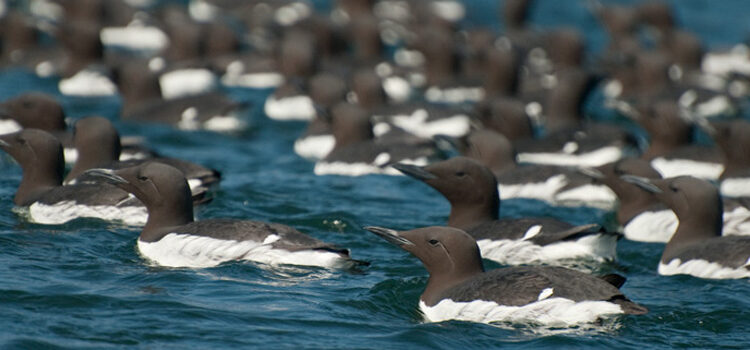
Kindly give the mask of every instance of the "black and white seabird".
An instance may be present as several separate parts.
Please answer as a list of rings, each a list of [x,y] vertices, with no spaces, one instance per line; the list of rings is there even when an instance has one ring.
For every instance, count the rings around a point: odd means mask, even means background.
[[[334,147],[326,157],[316,163],[314,170],[317,175],[333,174],[355,176],[375,173],[397,175],[388,165],[398,162],[406,162],[416,164],[427,164],[429,160],[438,157],[438,151],[432,140],[422,138],[403,132],[402,135],[376,138],[373,129],[368,112],[361,107],[354,104],[342,102],[332,108],[332,126],[335,143]]]
[[[585,176],[574,168],[552,165],[534,164],[518,165],[515,158],[516,153],[511,141],[503,135],[487,129],[472,131],[469,135],[458,140],[458,147],[463,155],[479,161],[490,169],[498,181],[501,200],[513,198],[529,198],[542,200],[553,205],[569,205],[578,206],[582,205],[607,209],[611,209],[615,205],[616,195],[608,187],[593,182],[590,177]]]
[[[19,131],[23,128],[34,128],[56,133],[60,133],[64,132],[66,128],[65,119],[65,114],[61,105],[51,96],[42,93],[34,92],[28,92],[6,100],[0,103],[0,134],[6,134]]]
[[[194,222],[190,191],[182,172],[173,167],[155,161],[132,167],[114,170],[108,169],[92,169],[87,172],[92,175],[103,177],[113,184],[133,194],[148,207],[148,219],[138,239],[137,246],[143,256],[160,265],[172,267],[212,267],[231,260],[249,260],[269,264],[286,264],[331,267],[350,266],[356,262],[350,258],[348,250],[337,248],[327,243],[322,242],[283,224],[233,219],[208,219]]]
[[[625,180],[631,182],[652,193],[670,207],[678,217],[679,223],[677,230],[665,247],[659,263],[658,272],[662,275],[687,274],[701,278],[722,279],[750,278],[750,236],[722,236],[722,216],[723,212],[722,201],[717,188],[709,182],[693,177],[685,176],[663,179],[650,179],[634,176],[622,176]]]
[[[652,166],[664,177],[672,177],[684,175],[694,176],[711,180],[717,179],[724,169],[721,150],[716,147],[697,144],[693,142],[693,123],[688,118],[676,102],[669,100],[659,100],[641,108],[636,120],[648,133],[650,137],[650,145],[641,157],[650,161]]]
[[[120,221],[132,225],[142,225],[146,222],[147,214],[146,207],[137,199],[123,190],[106,183],[84,183],[62,187],[64,165],[62,145],[54,136],[44,131],[36,129],[25,129],[21,132],[0,136],[0,147],[19,163],[23,171],[23,176],[14,198],[15,205],[28,208],[28,214],[31,221],[43,224],[61,224],[80,217],[95,218],[114,221]]]
[[[475,238],[485,258],[508,264],[518,264],[544,262],[576,258],[591,258],[599,260],[614,259],[616,254],[616,243],[620,235],[599,230],[596,224],[577,226],[551,218],[523,218],[499,220],[500,202],[497,187],[497,182],[490,170],[476,161],[465,157],[456,157],[448,160],[435,163],[425,167],[403,164],[397,164],[392,166],[405,174],[424,182],[441,193],[451,203],[451,210],[447,225],[465,230]]]
[[[16,132],[24,128],[32,128],[47,131],[59,139],[64,148],[64,157],[66,162],[74,163],[78,156],[77,152],[73,144],[73,134],[67,129],[66,120],[66,114],[60,102],[52,96],[44,93],[34,92],[27,92],[6,100],[0,103],[0,134]],[[121,160],[132,159],[138,159],[150,156],[155,153],[142,145],[140,138],[123,138],[122,145]]]
[[[74,127],[74,142],[78,155],[75,164],[64,180],[66,184],[91,180],[82,176],[86,170],[94,168],[109,168],[113,169],[133,166],[148,161],[156,161],[171,165],[179,169],[186,177],[194,195],[219,182],[222,175],[216,170],[183,160],[174,158],[160,157],[119,161],[121,148],[119,133],[108,119],[101,117],[87,117],[77,121]]]
[[[678,219],[674,212],[657,198],[654,194],[644,190],[633,184],[623,180],[620,176],[627,175],[637,176],[652,179],[661,179],[660,175],[646,160],[638,158],[625,158],[614,163],[607,164],[596,168],[581,169],[581,172],[610,187],[617,195],[619,202],[616,215],[618,221],[622,226],[621,230],[626,238],[630,240],[646,242],[668,242],[677,229]],[[723,221],[723,235],[750,235],[750,209],[740,200],[722,197],[724,210]]]
[[[378,227],[364,227],[369,231],[398,246],[420,259],[430,275],[427,285],[420,298],[419,307],[427,321],[436,322],[455,319],[478,322],[514,322],[561,326],[594,322],[605,316],[615,314],[646,314],[648,309],[631,301],[618,289],[625,282],[625,278],[614,274],[598,277],[561,267],[539,266],[508,267],[485,272],[479,249],[473,237],[462,230],[448,227],[429,227],[406,231],[399,231]]]

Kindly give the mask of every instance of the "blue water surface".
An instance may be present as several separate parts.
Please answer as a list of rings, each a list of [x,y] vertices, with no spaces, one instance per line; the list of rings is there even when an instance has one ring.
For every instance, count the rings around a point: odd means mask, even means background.
[[[595,273],[619,273],[629,278],[622,291],[651,310],[646,316],[618,316],[601,324],[570,329],[543,329],[520,325],[488,325],[465,322],[424,323],[416,306],[428,274],[415,258],[361,229],[365,224],[407,229],[444,223],[450,206],[436,191],[409,178],[377,175],[358,177],[314,176],[312,163],[295,155],[291,146],[306,125],[299,123],[280,123],[267,120],[259,107],[269,91],[229,90],[231,97],[256,104],[245,116],[251,126],[248,131],[232,135],[179,131],[169,127],[115,122],[124,135],[143,135],[155,149],[167,156],[180,157],[222,170],[224,177],[212,203],[196,209],[197,218],[220,217],[246,218],[286,223],[323,240],[353,249],[353,257],[373,262],[370,267],[348,270],[264,266],[251,263],[229,263],[209,269],[176,269],[151,266],[135,250],[138,229],[95,220],[77,220],[61,226],[46,226],[27,223],[13,211],[12,197],[21,177],[21,170],[6,154],[0,154],[0,349],[156,348],[174,349],[272,348],[277,349],[383,349],[592,348],[653,349],[674,348],[750,348],[750,283],[746,280],[712,281],[683,276],[663,277],[655,273],[663,245],[619,241],[618,262],[585,267]],[[680,24],[699,35],[711,49],[726,47],[745,39],[750,31],[750,2],[739,0],[674,0]],[[56,90],[56,79],[42,79],[22,70],[0,71],[0,100],[34,89],[58,95],[71,119],[97,114],[117,120],[119,98],[62,98]],[[592,54],[606,45],[606,36],[587,9],[589,1],[534,0],[532,17],[535,27],[574,26],[585,32]],[[514,200],[503,202],[503,216],[549,215],[577,223],[611,223],[611,214],[587,208],[552,208],[535,201]],[[497,21],[498,3],[490,0],[467,0],[468,23],[502,29]]]

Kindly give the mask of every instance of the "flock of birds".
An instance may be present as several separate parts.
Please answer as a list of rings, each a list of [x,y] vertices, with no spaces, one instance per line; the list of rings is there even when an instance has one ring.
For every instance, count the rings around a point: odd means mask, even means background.
[[[631,7],[587,3],[609,35],[609,45],[595,58],[587,58],[584,37],[574,29],[535,30],[527,24],[533,0],[504,0],[500,7],[501,34],[487,28],[461,28],[465,7],[453,0],[341,0],[327,13],[320,13],[307,1],[190,0],[188,6],[144,0],[29,1],[22,6],[6,6],[1,21],[3,66],[28,68],[38,75],[59,77],[59,93],[74,96],[121,96],[121,120],[170,124],[179,129],[230,132],[248,127],[242,113],[252,106],[233,101],[219,91],[222,86],[273,90],[262,107],[269,119],[309,121],[308,128],[293,145],[296,153],[315,162],[317,175],[405,174],[439,191],[451,204],[447,225],[401,231],[380,227],[364,228],[420,258],[431,276],[418,304],[427,320],[515,321],[558,325],[591,322],[609,314],[646,314],[647,309],[624,296],[619,290],[626,278],[614,274],[599,277],[556,265],[571,259],[614,260],[618,239],[666,243],[657,272],[662,275],[687,274],[702,278],[748,278],[750,273],[750,124],[739,115],[750,90],[750,49],[742,43],[724,52],[707,52],[696,36],[677,27],[672,7],[663,2],[647,2]],[[194,219],[193,205],[210,205],[212,187],[221,181],[221,172],[184,160],[162,157],[135,138],[122,137],[107,118],[86,116],[67,128],[64,109],[53,96],[28,91],[0,104],[0,147],[22,167],[23,175],[13,200],[17,207],[28,208],[19,219],[55,225],[85,216],[144,226],[136,244],[141,256],[161,266],[201,268],[239,259],[264,263],[343,267],[369,264],[352,258],[349,251],[311,237],[284,224],[232,219]],[[551,218],[499,219],[501,199],[534,198],[553,206],[587,206],[615,210],[621,230],[611,233],[596,223],[578,226]],[[584,115],[584,104],[594,91],[602,91],[604,103],[620,123],[593,120]],[[623,124],[640,126],[650,137],[645,146]],[[511,267],[485,271],[481,259],[490,259]],[[699,133],[712,137],[713,144],[694,142]]]

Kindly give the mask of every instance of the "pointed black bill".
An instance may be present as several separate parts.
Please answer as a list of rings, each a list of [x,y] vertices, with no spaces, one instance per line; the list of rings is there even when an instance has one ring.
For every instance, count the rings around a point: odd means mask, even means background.
[[[594,179],[600,180],[605,178],[605,175],[599,170],[595,168],[587,167],[581,167],[576,169],[579,173],[591,178]]]
[[[399,246],[410,245],[414,245],[412,242],[403,237],[399,236],[398,232],[394,230],[380,227],[372,226],[367,226],[363,228],[379,236],[389,242],[395,245]]]
[[[429,172],[425,170],[421,167],[409,164],[398,163],[391,166],[404,174],[422,181],[432,180],[437,178],[436,176]]]
[[[622,175],[621,178],[624,181],[635,185],[643,189],[648,192],[658,194],[663,192],[662,190],[651,182],[650,179],[644,177],[632,175]]]
[[[115,173],[114,170],[110,169],[99,168],[96,168],[85,171],[84,174],[102,178],[108,182],[114,184],[125,184],[129,182],[123,178]]]

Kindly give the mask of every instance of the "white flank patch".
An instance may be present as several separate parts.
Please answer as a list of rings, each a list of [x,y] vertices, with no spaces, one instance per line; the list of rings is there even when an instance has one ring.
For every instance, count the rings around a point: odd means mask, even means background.
[[[177,125],[178,128],[184,130],[195,130],[199,129],[200,124],[198,118],[198,111],[196,107],[189,107],[182,112],[180,120]]]
[[[446,0],[441,0],[439,1],[435,1],[431,3],[431,8],[434,14],[443,19],[451,22],[455,22],[459,21],[464,18],[465,14],[465,9],[462,3],[456,1]]]
[[[67,148],[67,147],[63,149],[64,159],[67,164],[73,164],[77,161],[78,155],[77,149],[73,148]]]
[[[659,262],[658,273],[661,275],[669,275],[686,274],[701,278],[716,279],[737,279],[750,277],[750,271],[745,267],[750,266],[750,259],[742,266],[738,268],[731,268],[715,263],[700,259],[692,260],[682,263],[680,259],[673,259],[667,264]]]
[[[132,24],[125,27],[111,27],[103,28],[100,32],[100,38],[103,44],[107,46],[115,46],[124,47],[131,50],[156,52],[165,48],[169,43],[169,38],[162,30],[154,26],[146,26],[139,24]]]
[[[145,225],[148,215],[146,208],[142,206],[129,206],[119,207],[102,205],[98,206],[80,205],[73,201],[64,201],[51,205],[47,205],[36,202],[29,206],[29,213],[31,221],[41,224],[62,224],[74,219],[83,217],[90,218],[96,218],[111,221],[120,221],[128,225],[141,226]]]
[[[650,211],[644,212],[636,216],[627,223],[623,229],[623,233],[627,239],[634,241],[647,242],[659,242],[661,243],[668,242],[675,232],[678,226],[679,222],[677,217],[673,211],[669,209],[654,212]]]
[[[397,170],[389,166],[381,167],[373,164],[361,163],[327,162],[320,161],[315,164],[314,171],[315,175],[333,175],[356,176],[361,176],[371,174],[379,174],[399,176],[403,176],[403,174]],[[428,162],[426,158],[420,158],[413,160],[399,160],[399,163],[411,164],[419,166],[425,166]]]
[[[698,117],[708,118],[713,117],[732,112],[733,106],[728,97],[723,95],[719,95],[721,96],[716,96],[707,101],[701,103],[695,106],[694,111]]]
[[[257,89],[264,89],[279,87],[285,80],[282,74],[275,72],[244,73],[238,72],[233,72],[227,68],[227,72],[222,76],[221,80],[224,85],[234,87],[239,87]]]
[[[44,61],[39,63],[38,63],[35,68],[35,73],[40,77],[49,77],[55,74],[56,69],[55,68],[54,64],[50,61]]]
[[[618,80],[609,80],[605,85],[603,90],[606,98],[615,98],[619,97],[622,93],[623,89],[623,87],[622,83]]]
[[[385,122],[379,122],[381,123],[376,123],[373,127],[373,133],[376,137],[380,137],[391,131],[392,129],[391,125]]]
[[[724,211],[723,218],[723,235],[750,235],[750,211],[747,207],[739,206],[731,211]]]
[[[617,199],[616,194],[607,186],[603,185],[585,184],[587,185],[580,186],[561,192],[556,193],[554,199],[555,204],[570,206],[584,205],[585,206],[603,209],[614,209]]]
[[[587,258],[599,261],[614,260],[616,256],[616,249],[617,237],[614,235],[590,234],[576,240],[564,241],[543,246],[539,246],[527,240],[499,240],[495,241],[487,239],[477,241],[482,257],[504,264],[513,265],[546,262],[569,259]]]
[[[743,44],[738,44],[730,52],[714,53],[707,53],[703,59],[702,64],[702,70],[710,74],[727,75],[732,72],[736,72],[746,75],[750,75],[750,61],[749,48]]]
[[[227,132],[240,130],[246,128],[247,126],[246,122],[239,118],[236,112],[232,112],[227,115],[218,115],[214,116],[202,124],[204,129],[219,132]]]
[[[470,117],[460,114],[445,118],[437,119],[433,121],[427,121],[429,116],[427,111],[423,109],[417,109],[410,115],[396,115],[391,118],[393,124],[415,135],[425,138],[431,138],[437,134],[455,137],[459,137],[467,134],[470,129]]]
[[[265,102],[264,107],[264,113],[271,119],[284,121],[293,120],[310,121],[316,114],[312,99],[308,96],[304,95],[293,96],[277,99],[271,94]]]
[[[337,267],[345,265],[348,261],[338,254],[331,252],[306,250],[294,252],[280,249],[274,249],[271,244],[275,239],[268,239],[264,242],[227,240],[217,239],[208,237],[177,233],[169,233],[159,241],[150,243],[144,242],[139,239],[137,245],[140,252],[144,257],[160,265],[170,267],[188,267],[199,268],[216,266],[224,262],[236,260],[246,260],[275,265],[286,264],[308,266]]]
[[[399,48],[394,54],[394,60],[396,64],[403,67],[407,67],[414,68],[423,66],[426,59],[422,53],[417,50],[410,50],[403,48]]]
[[[216,76],[208,69],[197,69],[183,69],[172,71],[162,74],[159,78],[159,82],[164,99],[172,99],[187,96],[210,92],[216,88],[218,84]]]
[[[485,93],[483,87],[459,87],[442,89],[435,87],[429,87],[425,93],[425,97],[427,101],[435,103],[446,103],[455,104],[467,102],[475,102],[484,98]]]
[[[522,240],[528,240],[538,235],[541,231],[543,227],[542,225],[535,225],[531,227],[530,227],[521,239]]]
[[[560,174],[548,178],[545,182],[531,183],[523,183],[508,185],[500,183],[498,186],[501,200],[516,198],[529,198],[542,200],[550,203],[554,201],[555,193],[569,182],[564,174]]]
[[[554,288],[546,288],[539,293],[538,300],[539,301],[549,298],[554,292]]]
[[[149,158],[152,156],[149,154],[141,152],[133,153],[126,153],[122,152],[120,156],[119,161],[124,161],[134,159],[144,159]]]
[[[595,322],[605,315],[622,314],[623,310],[619,305],[604,301],[591,301],[575,302],[569,299],[554,297],[541,300],[522,306],[511,306],[499,305],[495,302],[479,300],[468,302],[455,302],[449,299],[442,300],[430,308],[421,299],[419,307],[428,322],[440,322],[448,320],[459,320],[486,323],[499,322],[528,323],[562,327],[584,323]]]
[[[117,93],[116,85],[107,77],[99,72],[92,70],[81,70],[73,76],[69,78],[60,80],[58,87],[61,93],[65,95],[82,96],[109,96]]]
[[[297,139],[294,144],[294,152],[303,157],[309,159],[321,159],[328,155],[335,145],[335,138],[329,134],[323,135],[315,135]]]
[[[721,182],[720,187],[720,191],[722,196],[733,197],[745,197],[750,196],[750,178],[727,178]]]
[[[186,179],[186,180],[191,191],[192,193],[197,187],[201,187],[203,184],[203,182],[201,180],[197,179]]]
[[[652,160],[651,164],[664,178],[682,176],[692,176],[709,180],[714,180],[718,179],[724,169],[723,164],[719,163],[700,162],[686,159],[673,159],[669,160],[661,157]]]
[[[397,76],[391,76],[383,79],[382,85],[385,92],[392,101],[399,102],[404,102],[410,98],[412,91],[411,86],[407,80],[401,77]]]
[[[623,152],[619,147],[613,146],[607,146],[591,152],[580,154],[552,153],[518,153],[517,158],[518,162],[525,163],[546,164],[564,166],[574,166],[595,167],[616,161],[623,157]]]
[[[0,135],[13,133],[21,130],[23,128],[22,127],[19,123],[12,119],[0,119]]]

